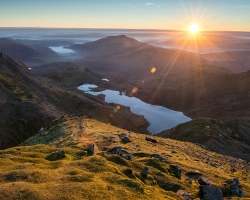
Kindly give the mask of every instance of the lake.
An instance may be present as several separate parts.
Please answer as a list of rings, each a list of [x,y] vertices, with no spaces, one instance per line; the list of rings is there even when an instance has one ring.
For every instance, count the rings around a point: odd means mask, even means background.
[[[104,95],[106,103],[111,103],[121,105],[129,108],[132,113],[142,116],[146,119],[149,124],[148,131],[153,134],[157,134],[165,130],[170,129],[178,125],[193,120],[186,116],[181,112],[175,111],[162,106],[154,105],[147,103],[143,101],[138,98],[131,96],[127,96],[123,93],[113,90],[94,91],[99,86],[92,84],[83,84],[77,88],[87,94],[95,96]]]

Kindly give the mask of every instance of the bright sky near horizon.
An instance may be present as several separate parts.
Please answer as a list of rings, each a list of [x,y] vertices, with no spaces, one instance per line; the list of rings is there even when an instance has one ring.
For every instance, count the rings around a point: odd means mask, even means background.
[[[187,28],[188,24],[195,22],[200,25],[202,29],[206,30],[233,31],[250,31],[250,0],[7,0],[0,0],[0,27],[47,27],[82,28],[122,28],[145,29],[166,29],[183,30]]]

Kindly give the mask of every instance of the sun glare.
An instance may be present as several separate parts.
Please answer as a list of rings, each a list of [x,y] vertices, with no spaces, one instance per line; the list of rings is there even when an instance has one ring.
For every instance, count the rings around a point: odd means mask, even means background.
[[[189,33],[193,34],[191,35],[196,35],[200,33],[200,28],[198,24],[194,23],[192,23],[189,27],[188,29]]]

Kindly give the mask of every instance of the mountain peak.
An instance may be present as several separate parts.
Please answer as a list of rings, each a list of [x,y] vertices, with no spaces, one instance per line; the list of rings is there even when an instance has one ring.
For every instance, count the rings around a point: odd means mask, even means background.
[[[114,36],[110,36],[103,38],[100,39],[94,42],[91,42],[84,45],[98,45],[100,48],[100,45],[120,45],[116,47],[133,47],[133,48],[143,44],[145,43],[140,42],[135,39],[129,37],[125,35],[116,35]]]

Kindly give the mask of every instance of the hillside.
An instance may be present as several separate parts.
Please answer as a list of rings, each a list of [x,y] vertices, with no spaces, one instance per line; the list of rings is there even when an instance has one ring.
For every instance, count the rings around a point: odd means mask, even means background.
[[[250,197],[249,165],[244,161],[212,152],[190,143],[155,137],[151,137],[150,141],[146,140],[146,136],[121,129],[92,119],[76,118],[65,118],[55,123],[52,127],[29,139],[24,144],[33,146],[22,146],[0,151],[0,199],[10,200],[19,198],[29,200],[90,199],[184,199],[193,199],[205,194],[207,199],[222,199],[222,190],[225,196],[235,196],[243,194],[243,199]],[[235,185],[237,189],[241,188],[239,194],[229,188],[231,178],[239,178],[240,183]],[[223,186],[224,181],[228,181],[227,185]]]
[[[0,54],[0,111],[0,149],[16,145],[20,143],[37,132],[43,127],[49,126],[52,121],[64,115],[87,115],[109,123],[111,123],[124,128],[144,131],[147,124],[142,117],[131,114],[128,109],[120,107],[122,108],[116,113],[114,105],[106,105],[97,98],[92,98],[76,91],[69,91],[45,80],[35,79],[30,75],[30,71],[26,65],[17,62],[5,55]]]
[[[0,111],[1,109],[0,118],[0,148],[6,147],[17,144],[21,142],[26,138],[37,132],[41,127],[46,125],[50,120],[58,115],[58,112],[51,106],[49,106],[46,100],[46,96],[42,88],[29,76],[28,67],[22,64],[16,62],[7,56],[0,54]]]
[[[190,122],[180,125],[173,129],[164,132],[159,135],[165,137],[166,137],[183,141],[186,141],[202,145],[203,147],[221,154],[233,156],[239,158],[250,161],[250,121],[242,119],[238,120],[229,120],[227,121],[211,119],[197,119]]]
[[[102,77],[98,74],[91,71],[86,65],[72,62],[58,62],[54,63],[46,64],[39,66],[36,67],[30,72],[34,75],[39,77],[48,79],[54,83],[64,87],[71,88],[76,88],[80,85],[85,81],[91,83],[91,82],[96,83],[100,81],[101,82]]]
[[[228,51],[216,53],[208,53],[203,55],[203,59],[204,58],[211,64],[219,66],[222,66],[230,70],[235,73],[239,73],[249,71],[250,69],[250,51],[248,50],[237,50],[235,51]]]

